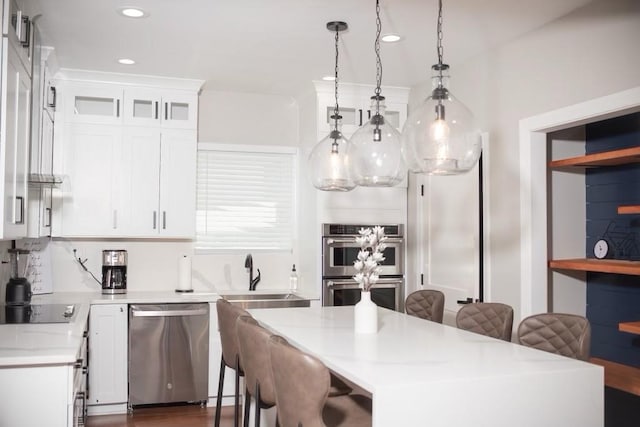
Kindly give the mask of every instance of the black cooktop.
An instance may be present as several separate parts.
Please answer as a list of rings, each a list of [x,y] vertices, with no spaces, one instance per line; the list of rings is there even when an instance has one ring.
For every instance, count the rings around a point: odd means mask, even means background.
[[[30,304],[32,305],[20,306],[0,305],[0,324],[25,324],[48,323],[68,323],[72,321],[75,315],[75,305],[71,304]]]

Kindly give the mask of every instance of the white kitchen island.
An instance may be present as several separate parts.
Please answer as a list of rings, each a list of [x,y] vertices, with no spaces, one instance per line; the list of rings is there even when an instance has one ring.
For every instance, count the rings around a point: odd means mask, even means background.
[[[250,310],[252,315],[264,326],[287,339],[293,345],[320,358],[330,369],[370,392],[373,399],[373,427],[409,426],[566,427],[601,427],[604,423],[604,371],[599,366],[486,337],[385,309],[378,308],[379,333],[370,335],[354,334],[352,306],[337,307],[290,308],[275,310]]]

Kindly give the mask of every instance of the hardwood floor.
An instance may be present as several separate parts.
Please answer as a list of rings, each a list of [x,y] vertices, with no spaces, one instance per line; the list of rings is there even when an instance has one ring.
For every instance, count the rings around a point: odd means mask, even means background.
[[[213,426],[215,411],[215,407],[202,408],[198,405],[189,405],[185,406],[154,407],[146,408],[137,408],[131,415],[127,414],[113,415],[91,416],[87,418],[86,427],[209,427]],[[221,427],[233,427],[233,406],[223,406],[221,413]]]

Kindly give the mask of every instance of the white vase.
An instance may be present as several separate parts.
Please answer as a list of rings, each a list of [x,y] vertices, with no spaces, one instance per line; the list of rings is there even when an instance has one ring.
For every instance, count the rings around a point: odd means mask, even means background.
[[[378,329],[377,309],[377,305],[371,301],[371,296],[369,291],[361,291],[361,300],[354,307],[354,328],[356,333],[367,334],[377,333]]]

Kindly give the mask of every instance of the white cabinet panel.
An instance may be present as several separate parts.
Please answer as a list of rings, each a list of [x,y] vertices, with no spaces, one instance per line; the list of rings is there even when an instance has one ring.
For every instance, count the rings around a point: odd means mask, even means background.
[[[182,130],[163,130],[161,140],[160,183],[160,214],[159,231],[162,236],[169,237],[195,237],[196,175],[196,160],[197,154],[196,131]]]
[[[195,201],[196,131],[161,129],[154,127],[139,127],[127,126],[123,132],[123,185],[120,190],[121,204],[126,211],[123,234],[133,237],[157,237],[192,238],[195,234]]]
[[[125,210],[124,235],[135,237],[145,237],[154,235],[158,233],[159,215],[158,211],[159,197],[160,153],[160,130],[155,127],[136,127],[128,126],[123,129],[122,149],[123,157],[123,163],[121,167],[123,182],[119,192],[122,206]]]
[[[122,404],[127,402],[128,396],[127,373],[127,330],[128,316],[126,304],[111,304],[107,305],[92,305],[90,313],[89,360],[89,387],[88,405]]]
[[[118,234],[119,206],[113,195],[113,189],[117,187],[120,177],[115,171],[120,157],[121,128],[115,126],[87,124],[65,124],[63,134],[63,172],[65,179],[62,197],[61,230],[54,230],[55,235],[68,236],[111,236]]]
[[[0,426],[38,427],[42,426],[53,427],[73,427],[72,394],[73,368],[65,365],[60,366],[22,367],[0,370],[0,383],[4,385],[0,389]]]
[[[124,123],[128,125],[160,126],[168,128],[197,129],[197,94],[176,91],[152,89],[143,89],[127,88],[124,93]]]
[[[31,83],[30,78],[17,56],[14,46],[3,39],[3,68],[7,64],[3,72],[3,91],[1,112],[2,116],[0,127],[2,138],[0,149],[4,150],[4,179],[2,203],[3,207],[3,223],[2,238],[9,239],[24,237],[27,231],[26,226],[28,154],[30,115]]]

